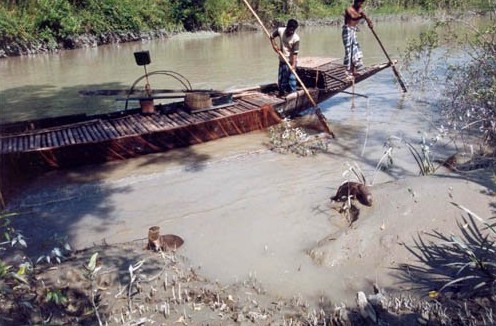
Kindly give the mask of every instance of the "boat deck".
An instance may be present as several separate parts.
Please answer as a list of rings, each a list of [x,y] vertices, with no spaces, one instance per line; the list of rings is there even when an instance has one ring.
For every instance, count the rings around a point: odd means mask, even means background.
[[[146,115],[136,112],[110,119],[99,118],[90,120],[37,130],[27,130],[23,132],[16,132],[0,136],[0,154],[45,150],[61,147],[83,144],[97,143],[159,132],[170,131],[187,127],[196,126],[209,122],[213,123],[218,122],[218,126],[227,129],[223,133],[228,134],[238,133],[242,130],[232,132],[228,129],[237,128],[246,129],[243,125],[237,126],[228,124],[224,125],[221,121],[249,113],[250,111],[256,115],[265,107],[276,105],[284,101],[281,99],[263,94],[257,94],[245,96],[236,100],[232,104],[218,108],[189,113],[181,108],[161,111],[160,107],[155,114]]]

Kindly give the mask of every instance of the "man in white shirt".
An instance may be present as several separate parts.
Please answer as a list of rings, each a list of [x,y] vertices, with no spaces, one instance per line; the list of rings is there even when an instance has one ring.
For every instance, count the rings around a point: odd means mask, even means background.
[[[289,19],[287,23],[286,27],[280,27],[273,32],[271,36],[271,41],[274,48],[277,52],[281,52],[286,58],[294,71],[296,69],[297,57],[299,50],[300,38],[295,32],[298,27],[298,22],[294,19]],[[282,57],[280,58],[278,74],[278,79],[279,95],[284,96],[297,90],[297,81],[295,76]],[[274,40],[278,36],[280,39],[280,49],[274,44]]]

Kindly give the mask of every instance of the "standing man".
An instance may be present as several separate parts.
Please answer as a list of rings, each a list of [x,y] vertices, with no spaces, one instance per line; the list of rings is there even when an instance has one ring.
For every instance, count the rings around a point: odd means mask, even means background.
[[[295,32],[298,27],[298,22],[294,19],[289,19],[286,27],[281,27],[275,30],[271,35],[270,39],[273,47],[276,52],[281,52],[285,57],[293,69],[294,70],[296,69],[297,59],[299,48],[300,38]],[[278,74],[278,79],[279,95],[284,96],[290,93],[296,92],[297,88],[297,81],[295,76],[282,57],[280,58]],[[275,45],[274,40],[278,36],[280,39],[280,49]]]
[[[343,64],[346,66],[348,71],[352,73],[363,68],[364,66],[362,60],[363,55],[358,42],[356,34],[357,30],[357,26],[361,19],[365,19],[368,25],[372,28],[372,22],[365,14],[362,8],[362,6],[365,0],[354,0],[353,4],[346,9],[344,15],[344,24],[342,30],[342,36],[345,53]]]

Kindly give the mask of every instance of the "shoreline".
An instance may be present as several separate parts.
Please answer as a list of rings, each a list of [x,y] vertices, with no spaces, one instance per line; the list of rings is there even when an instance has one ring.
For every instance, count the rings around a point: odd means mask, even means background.
[[[174,252],[153,252],[145,249],[146,239],[109,242],[103,240],[72,252],[59,264],[38,264],[29,281],[34,300],[46,297],[45,292],[59,290],[69,300],[67,305],[52,305],[48,302],[30,303],[34,306],[33,313],[51,312],[53,322],[94,324],[100,319],[112,325],[121,325],[123,312],[128,325],[133,322],[231,325],[247,325],[253,323],[261,325],[319,325],[324,322],[328,325],[367,325],[376,320],[391,324],[414,325],[440,322],[462,317],[468,311],[457,308],[461,302],[490,309],[495,303],[478,303],[473,299],[459,299],[455,292],[447,291],[435,298],[429,298],[425,283],[407,280],[409,272],[407,266],[421,266],[411,251],[415,249],[415,239],[429,239],[429,235],[438,232],[459,235],[462,227],[457,222],[464,213],[449,202],[457,202],[484,218],[490,214],[493,195],[485,185],[487,171],[480,170],[463,177],[450,173],[424,177],[412,177],[385,183],[373,187],[375,202],[373,208],[362,208],[362,214],[353,226],[339,233],[317,240],[302,253],[333,276],[325,281],[310,277],[323,290],[310,294],[295,290],[293,295],[283,295],[254,271],[237,277],[235,281],[226,281],[209,275],[208,269],[189,255],[192,238],[185,236],[185,245]],[[345,285],[354,298],[345,299],[328,294]],[[97,270],[89,276],[86,267],[94,253],[98,253]],[[20,323],[36,322],[38,317],[25,320],[11,310],[7,316]],[[296,272],[300,281],[307,284],[308,265]],[[13,305],[0,296],[0,302],[4,301],[3,310]],[[99,296],[98,306],[92,301],[91,292]],[[132,265],[136,279],[130,278],[129,269]],[[87,309],[93,309],[99,313],[82,314]],[[391,274],[394,269],[398,276]]]
[[[241,22],[229,26],[226,30],[221,32],[204,30],[195,32],[158,30],[134,32],[130,31],[116,32],[110,32],[99,34],[85,34],[67,37],[66,39],[60,41],[55,45],[43,40],[13,40],[9,42],[5,41],[0,42],[0,60],[5,58],[45,54],[56,54],[61,51],[89,48],[93,48],[104,45],[134,42],[145,42],[157,39],[165,39],[182,34],[191,34],[210,33],[227,34],[232,33],[261,31],[261,29],[256,23],[246,22]],[[444,17],[446,13],[436,13],[416,14],[402,13],[400,14],[379,14],[371,16],[374,23],[390,21],[399,21],[430,20],[432,16],[440,15]],[[328,17],[324,18],[317,18],[305,20],[299,23],[302,28],[308,27],[325,26],[340,26],[342,23],[342,17]],[[482,16],[488,13],[473,12],[465,12],[461,14],[464,17]],[[276,22],[270,29],[285,22]]]

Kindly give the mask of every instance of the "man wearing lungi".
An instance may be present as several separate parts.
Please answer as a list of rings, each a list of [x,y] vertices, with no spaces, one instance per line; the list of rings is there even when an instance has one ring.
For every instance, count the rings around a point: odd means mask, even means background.
[[[365,14],[362,8],[362,5],[365,0],[354,0],[353,4],[345,10],[344,17],[344,24],[342,30],[342,36],[345,53],[343,64],[346,66],[348,71],[352,73],[363,68],[364,66],[362,60],[363,55],[358,42],[356,34],[357,30],[357,26],[361,19],[365,19],[370,27],[372,28],[372,22]]]
[[[298,27],[298,22],[294,19],[289,19],[287,23],[286,27],[281,27],[275,30],[271,35],[271,41],[273,46],[276,51],[281,51],[293,69],[294,70],[296,69],[297,57],[299,51],[300,37],[294,32]],[[278,81],[279,95],[284,96],[290,93],[296,92],[297,88],[297,81],[295,76],[282,57],[279,60]],[[280,37],[280,49],[274,44],[274,40],[276,37]]]

